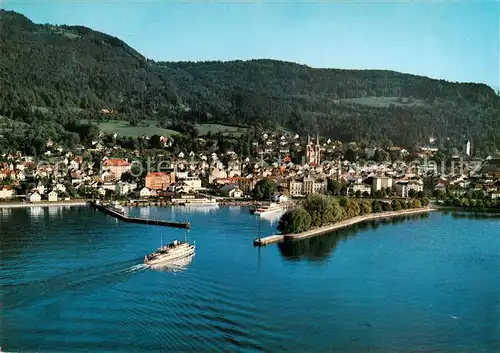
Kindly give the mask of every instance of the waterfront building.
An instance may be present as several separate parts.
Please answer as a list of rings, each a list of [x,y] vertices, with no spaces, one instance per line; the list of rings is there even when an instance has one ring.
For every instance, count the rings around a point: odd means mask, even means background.
[[[0,188],[0,199],[9,199],[13,197],[14,196],[14,192],[13,188],[9,185],[5,185]]]
[[[292,179],[288,180],[288,189],[290,196],[304,196],[316,193],[325,193],[327,189],[327,184],[326,180],[318,181],[311,177],[306,177],[301,180],[296,180]]]
[[[154,190],[166,190],[170,184],[175,182],[175,172],[151,172],[146,175],[145,182],[145,187]]]
[[[49,193],[48,194],[48,201],[51,202],[57,202],[58,200],[58,195],[56,191],[54,190],[53,190]]]
[[[42,201],[41,200],[41,195],[37,192],[35,192],[28,195],[28,200],[33,203]]]
[[[219,190],[221,194],[227,197],[234,198],[239,198],[243,197],[243,192],[238,186],[238,185],[233,184],[229,184],[221,187]]]
[[[151,190],[147,187],[145,187],[140,190],[139,194],[141,198],[147,198],[151,197]]]
[[[115,190],[116,194],[121,195],[126,195],[137,188],[137,184],[133,183],[127,183],[119,181],[115,186]]]
[[[201,179],[200,179],[197,177],[187,177],[182,180],[184,184],[188,186],[191,189],[196,191],[197,190],[201,189],[202,185],[201,184]]]

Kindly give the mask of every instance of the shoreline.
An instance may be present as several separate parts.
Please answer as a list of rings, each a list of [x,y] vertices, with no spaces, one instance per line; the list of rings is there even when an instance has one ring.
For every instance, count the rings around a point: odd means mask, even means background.
[[[428,213],[433,211],[437,211],[437,209],[429,207],[424,208],[414,209],[408,210],[394,211],[370,214],[356,217],[334,224],[313,229],[301,233],[289,234],[276,234],[261,238],[254,239],[254,246],[261,246],[278,242],[283,241],[297,240],[332,232],[341,229],[363,222],[379,219],[396,217],[401,216]]]
[[[79,206],[79,207],[88,205],[88,201],[83,201],[77,200],[79,201],[65,201],[51,202],[29,203],[30,202],[22,203],[0,203],[0,209],[9,208],[25,208],[40,207],[63,206]]]
[[[500,214],[500,209],[495,207],[481,207],[483,208],[476,207],[456,206],[452,206],[434,205],[432,207],[439,211],[447,212],[451,212],[455,211],[459,212],[478,213],[483,213]]]

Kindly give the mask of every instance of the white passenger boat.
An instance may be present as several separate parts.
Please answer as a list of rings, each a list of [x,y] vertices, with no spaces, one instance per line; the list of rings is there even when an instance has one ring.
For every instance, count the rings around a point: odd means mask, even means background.
[[[258,206],[253,212],[253,214],[260,215],[260,216],[269,214],[282,212],[284,210],[282,206],[277,203],[271,203],[268,205]]]
[[[150,266],[151,269],[154,270],[162,272],[177,272],[186,270],[187,268],[191,263],[192,262],[195,255],[194,254],[189,256],[175,260],[160,263],[160,264]]]
[[[145,256],[144,260],[144,264],[152,266],[168,263],[177,260],[194,255],[195,251],[195,245],[184,241],[175,240],[170,243],[157,249],[158,250]]]
[[[180,197],[172,198],[172,204],[174,205],[191,206],[219,206],[218,201],[214,198],[200,197],[196,197],[193,195],[183,195]]]
[[[125,209],[124,207],[120,205],[118,201],[114,201],[104,206],[106,207],[106,208],[114,212],[124,215],[126,210]]]

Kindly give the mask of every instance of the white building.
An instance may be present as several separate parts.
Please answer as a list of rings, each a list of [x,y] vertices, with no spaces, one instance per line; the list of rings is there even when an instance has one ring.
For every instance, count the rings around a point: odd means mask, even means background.
[[[325,193],[327,189],[327,184],[326,180],[324,181],[317,181],[313,178],[309,178],[305,177],[302,181],[294,180],[288,180],[288,188],[290,196],[301,196],[308,195],[316,193]]]
[[[423,191],[423,183],[420,181],[400,181],[395,184],[396,194],[397,196],[402,197],[409,197],[410,190],[414,190],[415,194],[421,191]]]
[[[226,185],[222,187],[221,187],[219,191],[225,196],[227,197],[234,198],[239,198],[243,197],[243,191],[236,185]]]
[[[121,182],[121,181],[117,183],[115,187],[115,192],[119,195],[126,195],[132,191],[136,189],[137,185],[134,183],[129,183]]]
[[[277,202],[284,202],[288,201],[288,197],[286,195],[280,194],[276,194],[274,197],[274,201]]]
[[[57,202],[58,200],[58,195],[56,191],[54,190],[53,190],[49,193],[48,194],[48,201],[51,202]]]
[[[39,193],[37,192],[35,192],[28,195],[28,197],[29,201],[33,203],[38,202],[42,201],[41,200],[41,197]]]
[[[466,140],[463,147],[464,151],[463,151],[466,156],[470,156],[471,154],[471,144],[469,140]]]
[[[392,188],[393,182],[392,178],[386,177],[373,177],[372,189],[372,193],[374,193],[379,190],[388,188]]]
[[[4,186],[0,188],[0,199],[9,199],[13,197],[14,195],[14,190],[9,186]]]
[[[358,191],[362,192],[360,193],[362,194],[366,192],[367,193],[370,195],[371,195],[372,188],[368,185],[363,183],[354,183],[352,186],[353,192],[355,193]]]
[[[66,187],[62,184],[58,183],[54,186],[54,190],[59,191],[63,193],[66,192]]]
[[[193,190],[197,190],[201,189],[201,179],[200,179],[197,177],[187,177],[182,180],[187,186]]]
[[[151,190],[149,188],[145,187],[140,190],[139,194],[141,198],[147,198],[151,197]]]
[[[45,192],[45,186],[43,184],[39,183],[36,188],[37,192],[41,195],[43,195]]]
[[[106,194],[106,189],[102,187],[101,187],[97,189],[97,191],[99,195],[104,197]]]

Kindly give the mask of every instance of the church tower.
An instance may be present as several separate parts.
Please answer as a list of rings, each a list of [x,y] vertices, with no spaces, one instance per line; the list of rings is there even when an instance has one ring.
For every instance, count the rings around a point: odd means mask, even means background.
[[[306,163],[310,165],[316,163],[316,155],[314,146],[311,140],[310,135],[308,135],[308,142],[306,148]]]
[[[320,151],[321,147],[319,141],[319,135],[317,134],[316,138],[315,155],[315,159],[316,165],[320,166]]]

